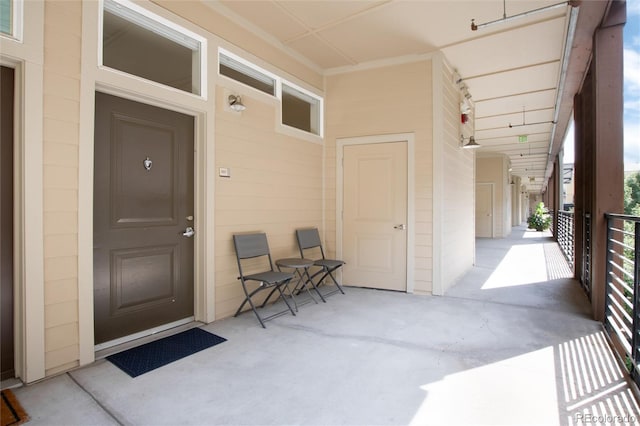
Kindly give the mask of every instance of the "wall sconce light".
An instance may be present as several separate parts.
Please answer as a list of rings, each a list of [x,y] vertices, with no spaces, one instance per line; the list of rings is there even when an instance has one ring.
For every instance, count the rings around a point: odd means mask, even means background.
[[[229,105],[230,108],[235,111],[238,112],[244,111],[247,107],[242,103],[241,98],[239,95],[229,95],[228,99]]]
[[[465,144],[465,139],[463,135],[461,135],[460,142],[460,147],[466,149],[473,149],[481,147],[481,145],[477,143],[476,142],[474,136],[470,136],[468,139],[468,143]]]

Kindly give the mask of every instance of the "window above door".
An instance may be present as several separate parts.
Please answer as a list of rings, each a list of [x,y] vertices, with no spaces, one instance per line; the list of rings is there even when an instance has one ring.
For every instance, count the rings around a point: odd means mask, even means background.
[[[282,124],[288,126],[322,137],[322,98],[319,97],[289,83],[282,82],[282,94],[281,98],[282,106]]]
[[[276,86],[277,78],[266,71],[235,55],[220,48],[219,55],[219,72],[220,74],[272,96],[276,96]]]
[[[317,139],[323,136],[323,97],[290,82],[285,79],[262,68],[245,59],[222,48],[218,48],[219,75],[229,78],[280,100],[280,130],[284,131],[291,128],[294,133],[300,131],[307,133],[306,137]]]
[[[16,40],[21,41],[22,37],[23,0],[0,0],[0,35]]]
[[[101,64],[106,67],[149,80],[190,93],[202,96],[206,91],[206,61],[204,57],[206,50],[206,40],[182,27],[148,11],[133,3],[125,0],[104,0],[102,12]]]

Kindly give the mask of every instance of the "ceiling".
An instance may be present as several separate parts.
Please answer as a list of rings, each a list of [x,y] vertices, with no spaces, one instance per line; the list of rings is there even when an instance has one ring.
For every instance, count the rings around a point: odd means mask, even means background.
[[[558,4],[558,0],[523,1],[519,0],[420,0],[352,1],[337,0],[251,1],[223,0],[207,2],[210,6],[247,28],[309,63],[321,72],[330,72],[372,62],[442,51],[450,64],[458,71],[475,105],[475,140],[483,146],[478,150],[479,156],[503,153],[510,157],[513,175],[521,176],[529,192],[539,192],[545,187],[544,179],[554,130],[567,128],[565,123],[557,129],[554,124],[565,46],[572,8],[566,4],[529,14],[528,12]],[[478,25],[494,21],[500,21],[474,31],[470,30],[472,18]]]

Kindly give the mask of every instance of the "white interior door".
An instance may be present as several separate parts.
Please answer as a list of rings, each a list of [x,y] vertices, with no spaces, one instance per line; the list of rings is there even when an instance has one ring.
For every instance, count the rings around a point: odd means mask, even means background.
[[[489,183],[480,183],[476,185],[476,209],[475,213],[476,221],[476,237],[493,238],[493,184]]]
[[[343,259],[347,262],[343,269],[343,282],[347,285],[406,291],[407,267],[407,142],[397,142],[351,145],[345,145],[343,155],[344,162],[343,179]]]

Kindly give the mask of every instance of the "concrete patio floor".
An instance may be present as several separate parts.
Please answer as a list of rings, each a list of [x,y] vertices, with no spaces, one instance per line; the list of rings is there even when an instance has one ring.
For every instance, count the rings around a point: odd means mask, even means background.
[[[552,424],[637,423],[640,415],[636,401],[603,335],[601,324],[590,319],[588,299],[571,276],[557,245],[545,234],[515,228],[510,239],[477,241],[477,264],[442,298],[347,287],[345,295],[335,294],[324,304],[302,305],[297,316],[282,316],[267,323],[267,330],[260,327],[252,313],[202,326],[228,341],[133,379],[105,359],[78,370],[13,390],[31,418],[30,425],[352,425]]]

